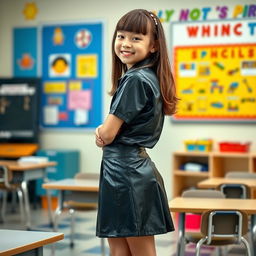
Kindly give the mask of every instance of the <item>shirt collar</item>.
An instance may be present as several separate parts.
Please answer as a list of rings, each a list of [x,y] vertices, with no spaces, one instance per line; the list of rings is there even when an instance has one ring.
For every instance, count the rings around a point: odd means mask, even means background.
[[[130,68],[126,73],[126,74],[132,72],[134,70],[139,68],[150,64],[151,62],[151,61],[150,57],[147,58],[137,63]]]

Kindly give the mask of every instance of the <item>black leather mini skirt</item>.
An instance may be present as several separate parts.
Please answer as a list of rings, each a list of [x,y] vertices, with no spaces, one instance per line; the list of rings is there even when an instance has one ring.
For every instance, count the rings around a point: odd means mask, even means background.
[[[174,230],[174,228],[169,209],[165,190],[163,180],[144,148],[119,144],[112,144],[103,148],[103,157],[101,165],[100,185],[96,234],[99,237],[119,237],[146,236],[166,233]]]

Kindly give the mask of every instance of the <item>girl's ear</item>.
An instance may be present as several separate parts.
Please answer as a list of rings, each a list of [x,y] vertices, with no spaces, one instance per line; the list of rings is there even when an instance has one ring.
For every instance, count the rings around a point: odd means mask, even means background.
[[[154,46],[150,51],[152,53],[156,52],[156,50]]]
[[[158,49],[157,45],[158,47],[157,41],[155,41],[150,51],[151,53],[155,53]]]

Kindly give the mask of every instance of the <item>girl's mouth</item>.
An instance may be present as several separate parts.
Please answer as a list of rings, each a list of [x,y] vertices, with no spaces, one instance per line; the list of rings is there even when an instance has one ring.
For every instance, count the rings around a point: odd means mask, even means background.
[[[127,51],[121,51],[121,54],[126,57],[128,57],[134,54],[133,52]]]

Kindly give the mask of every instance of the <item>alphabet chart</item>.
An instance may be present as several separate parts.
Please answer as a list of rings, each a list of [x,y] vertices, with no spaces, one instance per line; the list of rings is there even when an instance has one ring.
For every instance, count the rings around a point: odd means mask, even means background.
[[[256,27],[251,20],[228,20],[220,21],[196,22],[173,24],[172,30],[173,48],[174,70],[178,96],[181,100],[179,101],[177,114],[173,117],[175,121],[213,121],[256,122],[256,44],[255,40],[256,34]],[[185,35],[188,39],[184,41]]]

